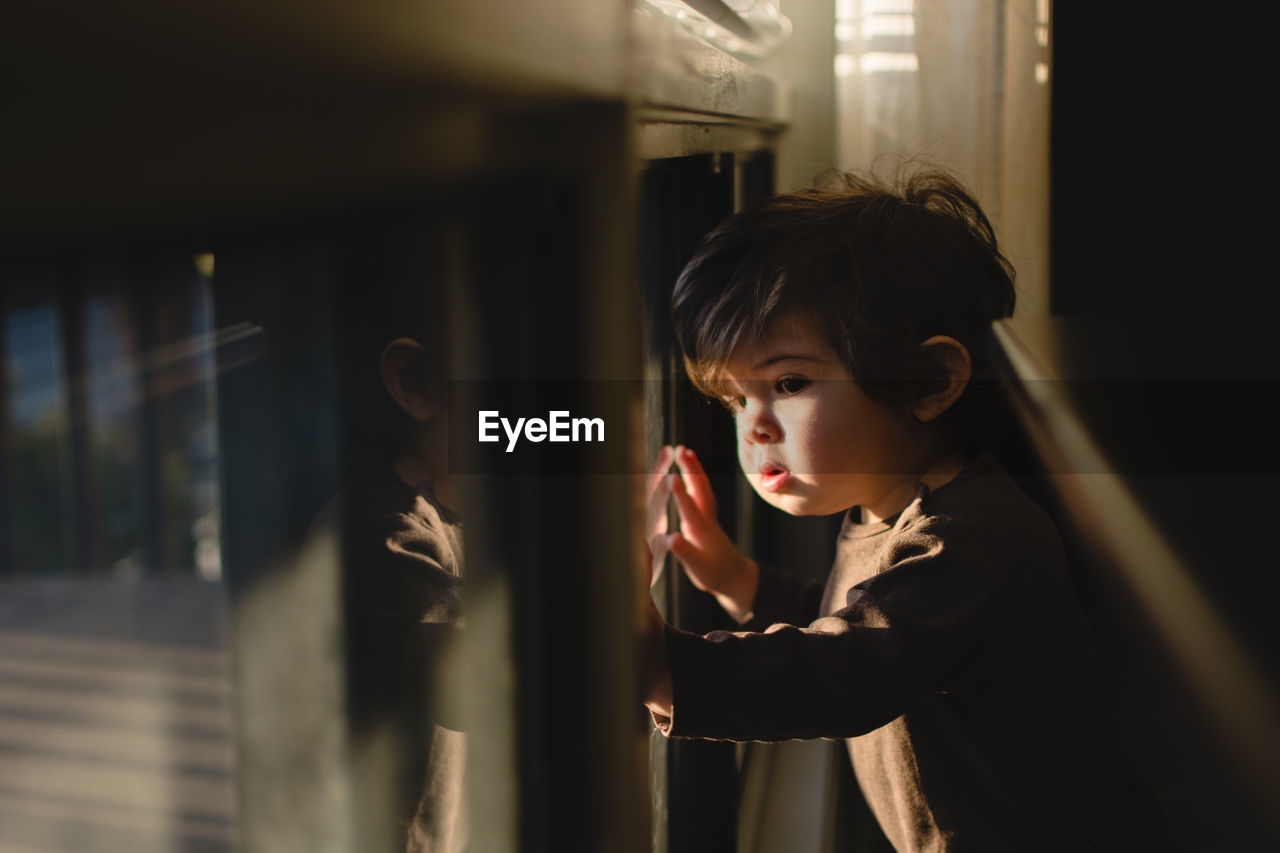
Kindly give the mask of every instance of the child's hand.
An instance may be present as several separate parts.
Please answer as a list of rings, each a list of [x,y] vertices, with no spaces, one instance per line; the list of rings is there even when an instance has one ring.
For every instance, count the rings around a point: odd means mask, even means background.
[[[758,579],[758,565],[740,553],[718,523],[715,498],[708,478],[693,450],[678,446],[673,455],[681,474],[669,476],[670,487],[681,519],[681,531],[666,537],[667,546],[680,561],[696,588],[714,593],[723,608],[738,622],[745,622],[750,616]]]

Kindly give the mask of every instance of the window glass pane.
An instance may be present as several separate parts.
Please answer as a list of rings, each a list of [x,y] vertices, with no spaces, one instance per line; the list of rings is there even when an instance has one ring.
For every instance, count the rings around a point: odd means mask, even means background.
[[[0,531],[0,792],[0,849],[30,851],[227,851],[233,848],[236,810],[224,601],[217,536],[218,481],[208,282],[188,257],[173,262],[82,267],[71,264],[0,272],[5,298],[0,304]]]
[[[85,374],[88,462],[83,488],[87,491],[88,563],[93,568],[107,568],[121,577],[138,578],[144,571],[142,491],[146,484],[143,468],[144,437],[139,408],[141,394],[137,347],[136,318],[118,290],[109,284],[90,293],[84,304]]]
[[[18,285],[7,301],[4,319],[4,374],[6,381],[8,423],[5,430],[5,482],[8,513],[5,529],[8,546],[5,562],[13,570],[24,574],[46,573],[63,570],[68,562],[64,509],[68,456],[66,441],[66,393],[59,321],[49,285]]]

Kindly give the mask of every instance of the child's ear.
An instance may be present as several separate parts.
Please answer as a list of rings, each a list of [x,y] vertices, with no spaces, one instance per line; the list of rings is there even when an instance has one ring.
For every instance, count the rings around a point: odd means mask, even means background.
[[[916,402],[910,410],[920,422],[931,422],[943,414],[964,392],[972,376],[972,361],[969,353],[962,343],[948,336],[938,335],[924,341],[920,347],[933,349],[935,357],[945,372],[945,384]]]
[[[381,354],[379,365],[381,380],[392,399],[415,421],[426,422],[436,413],[435,403],[428,396],[421,380],[421,360],[425,351],[420,343],[408,338],[397,338],[386,345]]]

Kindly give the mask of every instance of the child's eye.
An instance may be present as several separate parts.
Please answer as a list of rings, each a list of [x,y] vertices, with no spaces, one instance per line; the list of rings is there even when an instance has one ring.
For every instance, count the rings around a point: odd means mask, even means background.
[[[739,394],[739,396],[725,397],[720,398],[721,404],[731,413],[735,414],[745,408],[745,398]]]
[[[775,390],[779,393],[788,395],[792,395],[798,393],[806,387],[810,381],[805,378],[797,376],[787,376],[778,380],[775,386]]]

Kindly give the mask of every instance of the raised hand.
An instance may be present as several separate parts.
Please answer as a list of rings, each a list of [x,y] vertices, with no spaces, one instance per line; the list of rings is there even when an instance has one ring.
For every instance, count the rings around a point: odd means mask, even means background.
[[[745,622],[749,617],[758,581],[758,565],[740,553],[717,521],[715,497],[706,473],[693,451],[683,447],[676,447],[673,456],[680,473],[668,476],[671,494],[675,500],[681,523],[681,531],[665,536],[666,545],[684,567],[690,579],[697,588],[714,594],[724,609],[737,621]]]

